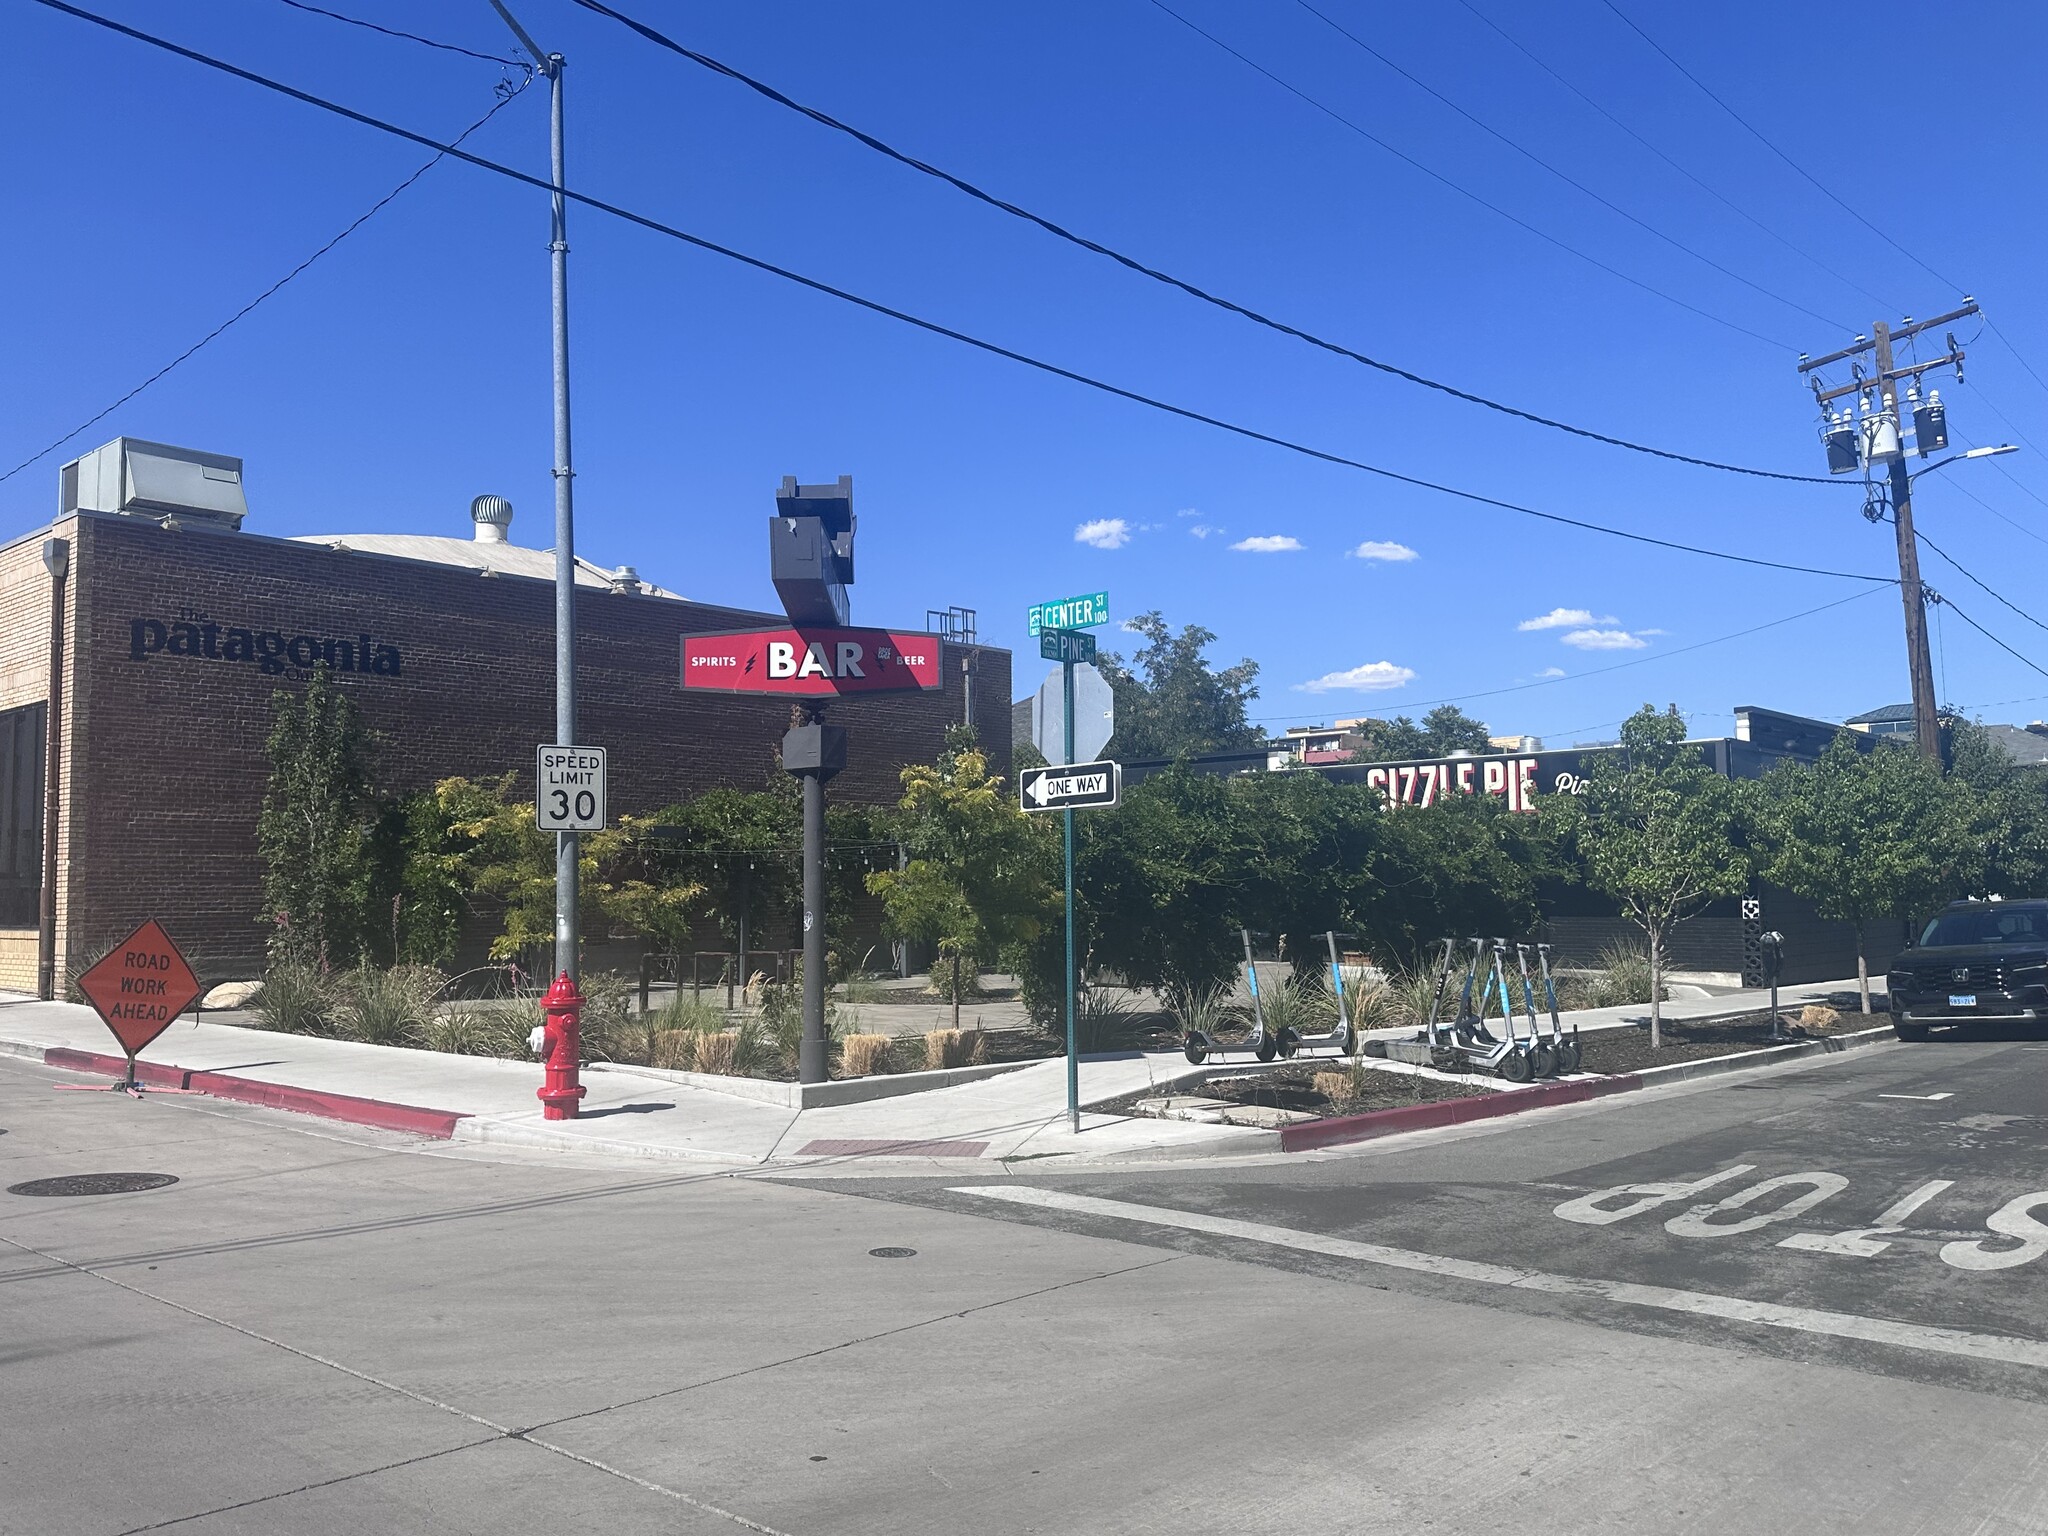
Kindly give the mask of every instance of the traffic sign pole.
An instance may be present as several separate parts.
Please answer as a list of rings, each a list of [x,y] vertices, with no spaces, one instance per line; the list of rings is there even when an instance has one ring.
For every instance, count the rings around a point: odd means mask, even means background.
[[[1076,998],[1077,988],[1074,859],[1074,810],[1070,807],[1063,810],[1065,951],[1066,973],[1067,1093],[1070,1128],[1078,1135],[1080,1124],[1078,1097],[1078,1060],[1076,1042]],[[1074,660],[1062,662],[1064,707],[1063,756],[1068,767],[1074,763],[1075,719]]]

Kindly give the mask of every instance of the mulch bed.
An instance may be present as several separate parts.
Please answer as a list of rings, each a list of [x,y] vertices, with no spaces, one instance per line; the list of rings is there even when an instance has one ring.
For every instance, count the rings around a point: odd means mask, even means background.
[[[1343,1063],[1333,1060],[1304,1060],[1262,1069],[1232,1064],[1214,1068],[1201,1077],[1185,1079],[1168,1088],[1147,1088],[1090,1107],[1109,1114],[1133,1114],[1139,1100],[1181,1096],[1211,1098],[1242,1105],[1270,1107],[1305,1112],[1320,1117],[1347,1115],[1466,1097],[1487,1090],[1379,1069],[1366,1070],[1359,1094],[1336,1101],[1316,1090],[1312,1081],[1317,1072],[1342,1071]]]
[[[1579,1038],[1583,1051],[1583,1072],[1605,1074],[1629,1072],[1681,1062],[1763,1050],[1773,1046],[1767,1010],[1733,1019],[1705,1022],[1666,1021],[1661,1028],[1661,1047],[1652,1051],[1647,1021],[1639,1026],[1582,1033]],[[1800,1025],[1797,1012],[1785,1009],[1782,1033],[1792,1042],[1857,1032],[1885,1024],[1885,1016],[1844,1013],[1832,1024],[1824,1026]]]

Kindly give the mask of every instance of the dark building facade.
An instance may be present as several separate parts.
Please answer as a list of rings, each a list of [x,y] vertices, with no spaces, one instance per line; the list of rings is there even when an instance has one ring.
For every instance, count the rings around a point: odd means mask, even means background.
[[[32,986],[43,829],[43,747],[49,691],[51,581],[42,553],[49,538],[68,544],[70,567],[62,630],[56,913],[59,977],[147,918],[160,917],[208,982],[257,974],[264,950],[256,824],[265,789],[272,697],[327,666],[378,736],[378,785],[389,792],[511,772],[530,791],[536,746],[553,740],[553,583],[522,572],[551,557],[504,544],[467,559],[468,539],[277,539],[167,518],[78,510],[0,550],[0,988]],[[622,575],[578,586],[580,744],[609,748],[611,814],[646,811],[721,785],[756,789],[771,779],[791,711],[788,699],[685,693],[679,683],[683,635],[785,623],[780,616],[683,600]],[[939,689],[837,700],[831,717],[850,731],[849,766],[830,789],[835,801],[893,802],[904,764],[932,759],[963,712],[962,647],[945,645]],[[998,766],[1010,757],[1009,653],[977,646],[976,727]]]

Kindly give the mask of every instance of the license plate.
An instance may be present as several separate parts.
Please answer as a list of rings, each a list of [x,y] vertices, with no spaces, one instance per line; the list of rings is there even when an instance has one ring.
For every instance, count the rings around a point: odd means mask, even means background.
[[[1977,998],[1975,994],[1951,994],[1947,1000],[1950,1007],[1973,1007],[1977,1005]]]

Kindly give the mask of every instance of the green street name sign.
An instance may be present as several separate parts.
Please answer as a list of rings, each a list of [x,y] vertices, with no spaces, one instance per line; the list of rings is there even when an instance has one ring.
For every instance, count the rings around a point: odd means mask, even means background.
[[[1028,610],[1029,633],[1036,637],[1045,629],[1085,629],[1103,626],[1109,622],[1108,593],[1104,591],[1090,594],[1083,594],[1061,600],[1031,605]]]
[[[1043,628],[1039,634],[1042,659],[1058,662],[1093,663],[1097,654],[1097,642],[1094,636],[1085,632],[1060,628]]]

